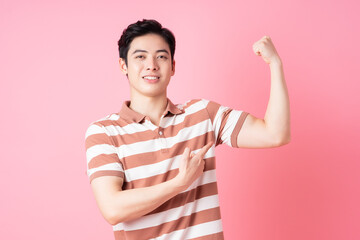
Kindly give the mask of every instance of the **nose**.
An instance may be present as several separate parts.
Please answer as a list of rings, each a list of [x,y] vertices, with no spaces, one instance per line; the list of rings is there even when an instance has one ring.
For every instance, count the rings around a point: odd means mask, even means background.
[[[157,64],[156,60],[155,60],[152,58],[148,58],[147,69],[148,70],[158,70],[159,68],[158,64]]]

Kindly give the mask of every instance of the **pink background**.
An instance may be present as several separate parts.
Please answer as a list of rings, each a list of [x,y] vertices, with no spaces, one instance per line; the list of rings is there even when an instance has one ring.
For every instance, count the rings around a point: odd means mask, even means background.
[[[289,1],[283,0],[233,1],[92,1],[1,1],[0,5],[1,153],[0,184],[1,193],[0,216],[0,239],[113,239],[112,228],[102,217],[97,207],[85,172],[86,166],[84,143],[85,130],[91,122],[119,110],[123,101],[130,98],[127,81],[118,68],[117,42],[123,29],[131,23],[144,18],[154,18],[174,32],[177,42],[175,55],[176,72],[169,86],[168,95],[175,104],[194,98],[207,98],[239,110],[245,110],[258,117],[264,118],[270,91],[270,70],[268,65],[252,52],[252,44],[265,35],[269,35],[282,59],[291,105],[292,142],[280,148],[266,149],[237,149],[222,145],[217,148],[218,179],[225,239],[278,240],[360,239],[360,210],[359,97],[360,36],[358,28],[360,7],[357,1]]]

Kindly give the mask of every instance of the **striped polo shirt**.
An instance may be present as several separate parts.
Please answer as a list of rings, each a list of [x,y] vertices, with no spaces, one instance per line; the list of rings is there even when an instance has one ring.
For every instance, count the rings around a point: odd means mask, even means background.
[[[185,239],[207,240],[224,239],[221,219],[215,168],[215,146],[224,143],[231,147],[237,147],[237,136],[248,113],[223,106],[215,102],[204,99],[194,99],[181,104],[174,105],[168,97],[166,109],[162,115],[158,126],[152,123],[149,117],[141,114],[129,108],[130,101],[124,101],[120,111],[109,115],[90,124],[86,132],[85,141],[87,164],[87,172],[90,182],[95,178],[103,176],[117,176],[124,179],[123,190],[152,186],[170,180],[178,174],[178,170],[182,155],[186,147],[190,147],[192,153],[196,153],[211,140],[215,143],[204,156],[205,164],[204,173],[185,190],[167,201],[156,209],[137,219],[127,222],[122,222],[112,226],[116,240],[168,239],[172,240]]]

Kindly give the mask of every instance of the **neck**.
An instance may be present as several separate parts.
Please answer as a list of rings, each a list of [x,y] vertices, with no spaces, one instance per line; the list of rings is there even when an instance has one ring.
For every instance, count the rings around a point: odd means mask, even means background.
[[[167,104],[167,96],[165,91],[164,94],[158,96],[152,97],[136,94],[131,94],[130,106],[129,107],[133,110],[144,115],[149,117],[152,122],[156,125],[159,125],[160,119],[166,108]]]

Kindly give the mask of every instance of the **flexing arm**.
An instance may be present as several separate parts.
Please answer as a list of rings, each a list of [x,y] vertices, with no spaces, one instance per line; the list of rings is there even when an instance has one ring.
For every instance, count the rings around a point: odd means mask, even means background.
[[[104,218],[112,225],[122,222],[136,219],[152,211],[179,193],[186,190],[203,172],[204,166],[204,156],[213,143],[211,142],[205,146],[195,155],[190,155],[190,149],[186,148],[182,156],[182,160],[179,169],[178,175],[174,178],[168,181],[153,186],[122,191],[121,187],[123,182],[123,178],[112,176],[106,176],[95,178],[91,183],[92,188],[95,196],[96,201]]]
[[[238,147],[253,148],[277,147],[289,143],[291,138],[290,125],[290,107],[288,94],[283,69],[283,64],[270,38],[266,36],[253,45],[253,49],[255,53],[263,58],[265,62],[269,64],[271,73],[271,81],[270,96],[264,119],[257,118],[250,114],[246,118],[240,131],[237,137],[237,143]]]

